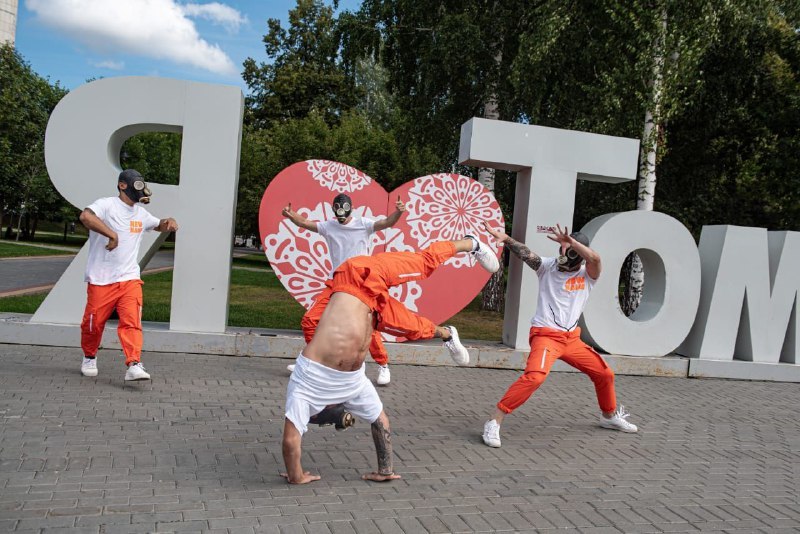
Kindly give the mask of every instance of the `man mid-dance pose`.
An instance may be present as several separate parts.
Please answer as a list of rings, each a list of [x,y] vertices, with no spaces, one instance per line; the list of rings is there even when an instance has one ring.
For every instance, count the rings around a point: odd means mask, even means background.
[[[485,229],[536,272],[539,278],[539,291],[537,308],[530,331],[530,351],[524,374],[512,384],[497,405],[495,413],[484,425],[483,440],[490,447],[501,447],[499,431],[504,417],[523,404],[546,379],[555,361],[560,359],[588,375],[593,382],[601,412],[600,423],[601,427],[628,432],[637,432],[637,427],[626,419],[628,415],[622,406],[617,408],[613,372],[600,355],[580,339],[581,330],[577,324],[592,289],[601,272],[601,259],[599,254],[590,248],[588,238],[580,232],[569,234],[558,225],[548,237],[560,245],[559,257],[540,257],[523,244],[514,240],[503,232],[492,229],[484,222]]]
[[[393,470],[392,447],[389,421],[375,387],[366,377],[364,363],[373,329],[388,329],[410,339],[441,337],[455,362],[465,366],[469,361],[469,354],[460,342],[455,328],[438,326],[426,318],[415,315],[388,294],[389,288],[409,281],[427,278],[438,266],[457,253],[470,251],[487,271],[494,272],[500,267],[497,256],[485,245],[470,237],[457,241],[437,242],[419,252],[393,252],[352,258],[341,265],[328,283],[333,293],[325,306],[313,337],[300,355],[288,384],[283,439],[283,454],[287,472],[282,475],[292,484],[310,483],[321,478],[303,470],[301,463],[301,442],[310,418],[316,415],[317,421],[327,419],[325,412],[335,409],[341,404],[350,413],[370,422],[378,459],[378,470],[364,475],[364,480],[385,481],[401,478]]]

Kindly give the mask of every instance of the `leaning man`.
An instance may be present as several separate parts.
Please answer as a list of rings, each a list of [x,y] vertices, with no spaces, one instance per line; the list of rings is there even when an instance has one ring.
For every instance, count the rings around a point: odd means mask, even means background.
[[[141,322],[143,296],[139,265],[137,259],[144,231],[174,232],[179,228],[176,221],[170,218],[160,220],[149,213],[141,204],[149,204],[151,193],[141,174],[130,168],[120,173],[117,185],[119,196],[100,198],[84,209],[79,219],[89,231],[89,257],[85,273],[87,285],[87,302],[81,326],[81,344],[84,354],[81,371],[84,376],[98,376],[96,356],[106,322],[115,308],[119,317],[118,334],[125,357],[127,369],[124,379],[128,381],[151,379],[140,360],[143,341]]]

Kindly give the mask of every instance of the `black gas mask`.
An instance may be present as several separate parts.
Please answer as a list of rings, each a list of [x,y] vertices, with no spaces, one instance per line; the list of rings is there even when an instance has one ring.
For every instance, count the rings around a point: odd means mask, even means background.
[[[338,194],[333,201],[333,210],[338,222],[343,224],[351,214],[352,210],[352,202],[349,196],[345,194]]]
[[[118,181],[125,183],[127,187],[122,191],[135,203],[140,202],[144,204],[149,204],[152,194],[140,173],[133,169],[127,169],[120,173]]]
[[[581,265],[584,260],[573,247],[568,247],[564,253],[559,255],[557,259],[558,264],[566,270],[570,271]],[[589,247],[589,240],[585,235],[579,232],[569,234],[572,238],[585,246]]]

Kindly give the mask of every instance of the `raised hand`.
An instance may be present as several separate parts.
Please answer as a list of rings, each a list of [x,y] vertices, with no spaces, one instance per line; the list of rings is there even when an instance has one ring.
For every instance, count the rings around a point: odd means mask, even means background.
[[[404,203],[401,199],[399,195],[396,202],[396,207],[397,211],[401,212],[401,213],[406,211],[406,207]]]
[[[483,226],[485,230],[497,240],[497,243],[503,243],[509,239],[509,236],[502,231],[496,230],[490,227],[487,221],[483,221]]]
[[[551,230],[551,234],[546,237],[551,240],[556,242],[560,244],[563,250],[572,245],[573,240],[570,236],[567,227],[562,228],[557,223],[555,228]]]
[[[291,218],[294,216],[295,212],[294,213],[291,207],[291,203],[288,203],[288,205],[282,209],[282,216]]]

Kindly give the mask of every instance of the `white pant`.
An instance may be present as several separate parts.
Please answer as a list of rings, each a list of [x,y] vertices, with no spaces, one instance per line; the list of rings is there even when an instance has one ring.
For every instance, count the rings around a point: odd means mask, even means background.
[[[307,424],[310,417],[319,413],[328,405],[344,403],[345,409],[357,417],[372,423],[377,420],[383,410],[383,406],[375,388],[365,373],[365,364],[358,370],[349,372],[339,371],[310,360],[304,357],[301,352],[296,361],[296,367],[291,375],[287,388],[285,415],[294,425],[301,435],[307,431]]]

